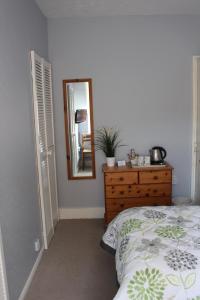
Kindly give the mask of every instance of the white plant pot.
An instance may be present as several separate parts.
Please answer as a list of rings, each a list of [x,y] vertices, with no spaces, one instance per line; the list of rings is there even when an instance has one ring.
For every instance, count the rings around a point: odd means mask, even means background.
[[[107,162],[107,166],[110,167],[114,167],[115,165],[115,157],[108,157],[106,158]]]

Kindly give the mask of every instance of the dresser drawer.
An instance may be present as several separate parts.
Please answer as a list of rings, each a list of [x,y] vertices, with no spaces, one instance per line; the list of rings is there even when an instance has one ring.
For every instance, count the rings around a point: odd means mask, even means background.
[[[105,184],[108,185],[114,185],[121,184],[119,185],[128,184],[137,184],[138,182],[138,172],[117,172],[113,173],[106,173],[105,176]]]
[[[140,171],[139,174],[139,183],[141,184],[145,184],[150,183],[148,184],[155,183],[171,183],[172,178],[171,177],[171,171],[169,170],[165,170],[160,171]]]
[[[158,206],[167,205],[171,205],[171,197],[143,197],[141,198],[134,198],[126,199],[125,202],[124,209],[132,207],[143,206]]]
[[[147,197],[143,197],[141,198],[124,198],[118,199],[114,198],[112,199],[110,198],[106,200],[108,209],[107,210],[109,213],[114,212],[119,212],[123,210],[128,208],[142,206],[146,206],[171,205],[171,197],[151,197],[145,198]]]
[[[107,186],[105,187],[106,191],[106,198],[114,198],[133,197],[142,197],[161,196],[170,196],[171,194],[171,184],[154,184],[148,185],[150,184],[146,184],[142,185],[122,185],[116,186],[118,185]]]
[[[105,203],[105,222],[108,223],[120,212],[126,209],[134,207],[148,206],[171,205],[172,185],[172,168],[169,164],[165,167],[156,166],[146,167],[140,167],[132,168],[128,166],[124,167],[115,167],[111,169],[106,166],[103,167],[104,177]]]
[[[137,186],[131,185],[109,185],[105,187],[106,194],[106,198],[117,198],[130,197],[137,196],[136,187]]]
[[[107,208],[109,209],[107,209],[109,212],[116,211],[118,212],[124,209],[125,209],[125,204],[127,199],[110,198],[109,198],[106,200],[107,204]]]

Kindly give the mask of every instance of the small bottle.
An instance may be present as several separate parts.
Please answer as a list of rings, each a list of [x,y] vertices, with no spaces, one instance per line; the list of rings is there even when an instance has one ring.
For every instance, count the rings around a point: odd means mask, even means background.
[[[134,159],[136,155],[135,150],[132,148],[130,151],[130,155],[131,159]]]

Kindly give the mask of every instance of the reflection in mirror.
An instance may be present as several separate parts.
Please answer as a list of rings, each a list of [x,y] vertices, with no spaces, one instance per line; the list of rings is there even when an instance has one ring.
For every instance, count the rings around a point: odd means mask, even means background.
[[[84,179],[95,178],[95,162],[93,124],[93,116],[92,93],[92,79],[75,79],[73,80],[63,80],[64,103],[65,123],[66,143],[67,155],[68,177],[70,179]]]

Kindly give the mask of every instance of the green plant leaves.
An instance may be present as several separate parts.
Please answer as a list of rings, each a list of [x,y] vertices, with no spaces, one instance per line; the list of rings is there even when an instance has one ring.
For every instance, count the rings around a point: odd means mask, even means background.
[[[126,145],[122,145],[120,140],[119,139],[119,131],[112,128],[108,128],[104,127],[97,130],[96,129],[95,138],[95,144],[96,150],[100,150],[104,153],[106,157],[115,157],[116,151],[118,147],[125,146]]]

